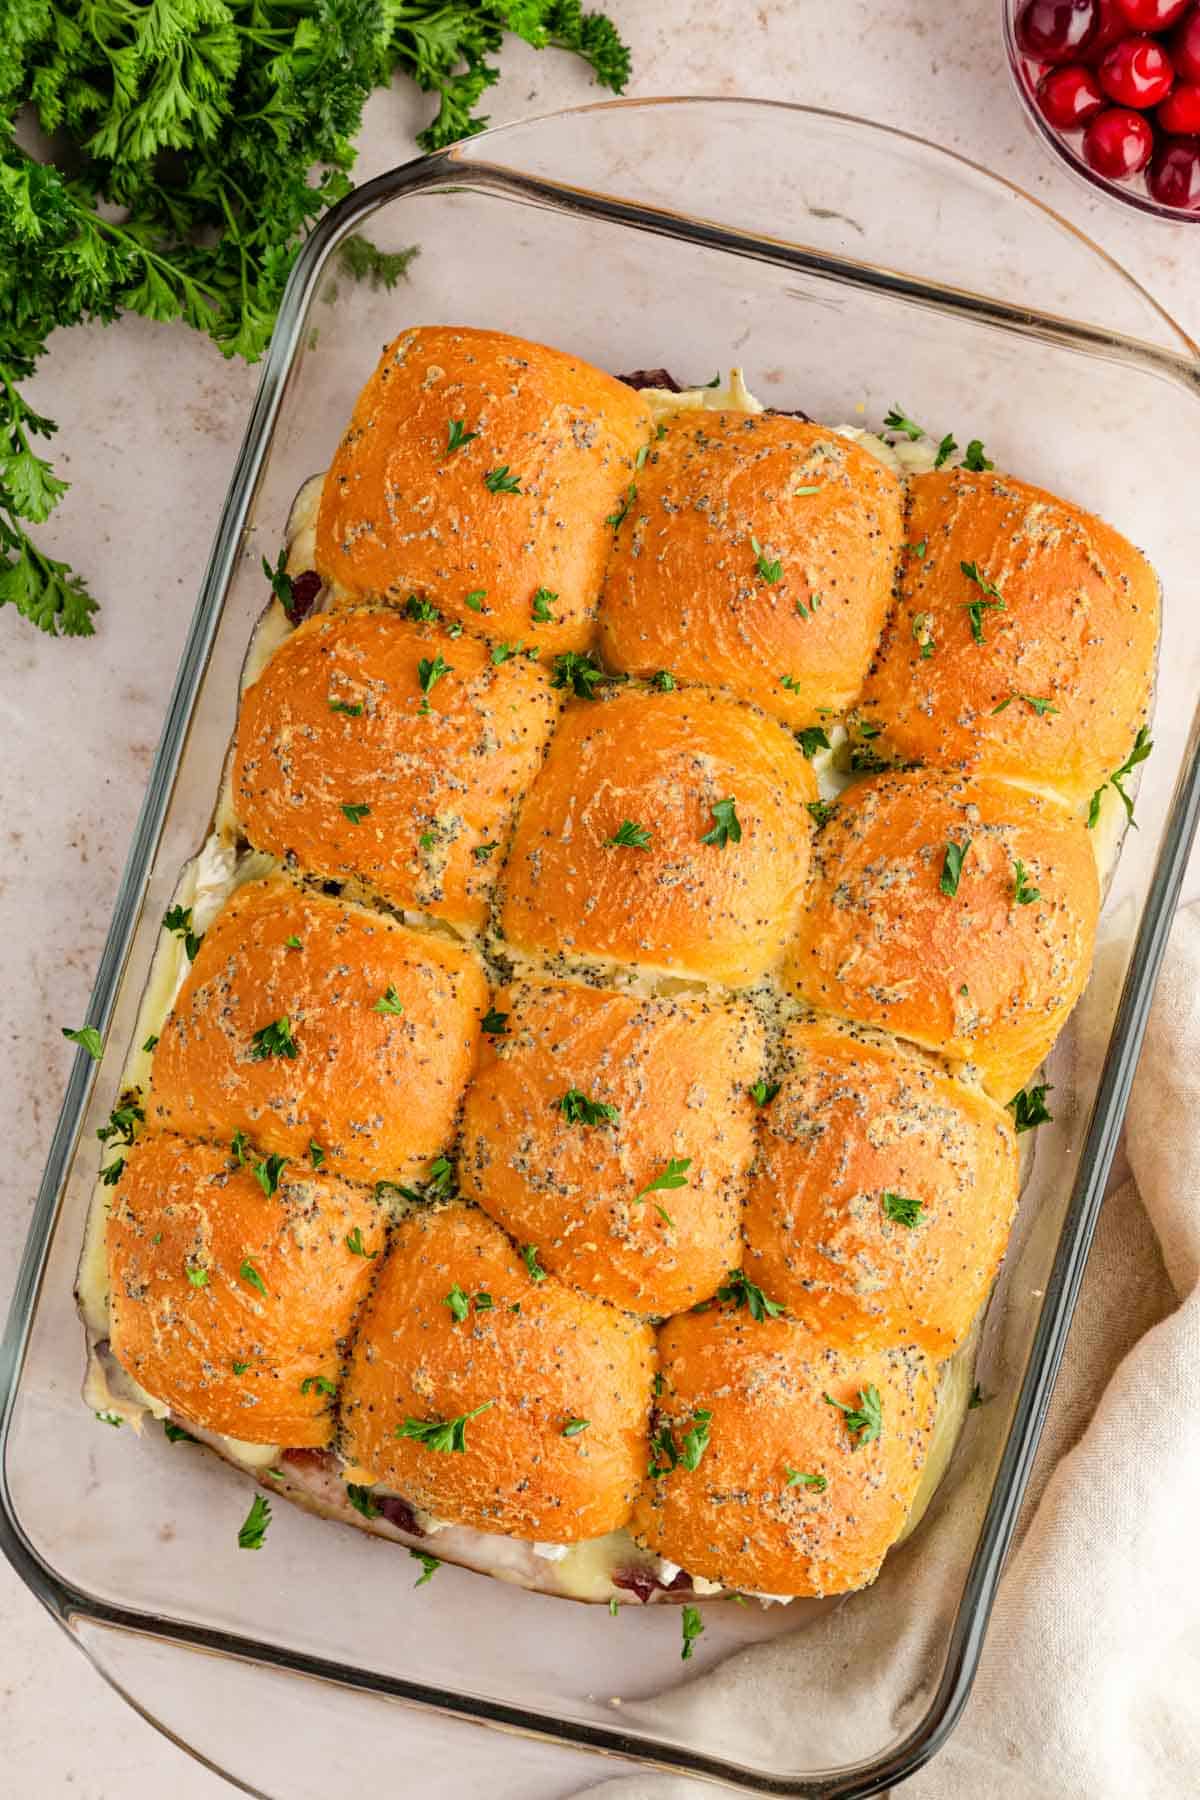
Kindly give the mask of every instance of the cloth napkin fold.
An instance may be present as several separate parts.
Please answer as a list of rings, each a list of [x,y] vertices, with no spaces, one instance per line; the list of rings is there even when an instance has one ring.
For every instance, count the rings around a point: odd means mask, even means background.
[[[1106,1200],[1018,1535],[1003,1577],[974,1690],[959,1727],[941,1754],[896,1792],[911,1800],[1178,1800],[1200,1794],[1200,1301],[1200,904],[1179,913],[1168,948],[1127,1118],[1126,1147],[1131,1176],[1113,1186]],[[798,1705],[796,1650],[783,1638],[742,1653],[702,1679],[636,1708],[660,1724],[684,1725],[702,1709],[709,1743],[723,1715],[744,1741],[748,1703],[762,1731],[784,1742]],[[609,1800],[690,1800],[713,1788],[687,1779],[646,1774],[604,1783],[588,1793]],[[885,1612],[866,1631],[886,1631]]]

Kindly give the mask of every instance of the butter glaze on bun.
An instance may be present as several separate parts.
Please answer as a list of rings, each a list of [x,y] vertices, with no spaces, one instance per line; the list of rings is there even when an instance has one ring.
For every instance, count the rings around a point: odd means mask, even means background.
[[[991,1095],[1005,1105],[1045,1058],[1084,986],[1091,964],[1099,902],[1096,864],[1086,826],[1063,804],[1005,783],[918,770],[868,779],[848,789],[815,840],[815,875],[800,931],[789,956],[784,980],[799,997],[821,1010],[882,1027],[955,1061],[973,1065]],[[948,847],[968,844],[954,894],[942,890]],[[1024,905],[1017,902],[1017,861],[1023,868],[1023,891],[1039,895]]]
[[[518,951],[649,965],[680,974],[745,986],[778,964],[797,917],[809,865],[811,822],[805,804],[818,796],[813,772],[788,731],[765,715],[712,690],[698,688],[661,693],[626,690],[570,705],[521,811],[502,887],[502,930]],[[739,838],[720,832],[717,807],[733,798]],[[610,842],[627,822],[651,835],[645,847]],[[702,841],[715,831],[724,841]]]
[[[651,436],[650,412],[639,394],[579,358],[504,334],[461,327],[424,326],[407,330],[391,344],[364,390],[325,481],[317,528],[317,570],[346,597],[403,600],[412,592],[428,598],[446,615],[498,639],[535,638],[549,652],[582,648],[591,641],[612,517],[634,476],[635,457]],[[532,608],[538,590],[549,591],[551,620],[534,622]],[[471,594],[483,596],[478,610],[465,604]]]
[[[827,711],[843,712],[858,695],[892,598],[894,572],[903,536],[900,482],[878,459],[826,428],[782,416],[705,412],[672,416],[638,476],[636,503],[615,536],[601,607],[603,655],[616,669],[649,677],[662,667],[687,680],[726,686],[794,727],[817,725]]]
[[[1016,1207],[1018,1172],[1013,1124],[999,1104],[947,1077],[929,1058],[875,1033],[816,1018],[787,1027],[781,1044],[786,1067],[778,1094],[760,1112],[758,1156],[745,1211],[746,1273],[771,1298],[836,1347],[914,1343],[937,1359],[948,1357],[964,1339],[999,1267]]]
[[[1080,806],[1124,760],[1151,706],[1159,622],[1158,579],[1141,553],[1101,519],[1010,476],[956,469],[916,476],[911,483],[910,545],[903,562],[899,601],[864,691],[861,714],[882,732],[872,746],[890,758],[998,775],[1051,787]],[[966,562],[999,594],[1004,606],[963,572]],[[972,601],[984,603],[977,642],[967,607]]]
[[[534,776],[559,710],[547,673],[523,655],[496,664],[484,643],[382,610],[364,610],[309,620],[286,639],[242,699],[233,764],[233,805],[249,841],[319,876],[355,880],[397,906],[413,907],[467,929],[482,926],[517,801]]]
[[[508,1016],[505,1036],[486,1036],[465,1111],[459,1171],[463,1189],[520,1242],[536,1241],[543,1266],[569,1284],[638,1313],[666,1315],[708,1298],[740,1257],[740,1202],[754,1145],[750,1084],[760,1076],[764,1037],[758,1017],[747,1005],[692,997],[646,998],[575,985],[527,982],[499,992],[493,1004]],[[639,1196],[674,1161],[686,1161],[684,1184]]]
[[[422,1510],[454,1523],[533,1540],[567,1544],[606,1533],[626,1523],[644,1466],[654,1364],[654,1335],[649,1327],[546,1276],[536,1280],[501,1229],[476,1208],[457,1204],[413,1212],[400,1223],[357,1337],[343,1395],[343,1449],[348,1461]],[[407,1420],[430,1423],[466,1417],[462,1450],[439,1450],[411,1436],[397,1437]],[[446,1301],[453,1290],[464,1296],[470,1308],[461,1320]]]
[[[277,1173],[275,1191],[268,1196],[250,1166],[239,1167],[228,1149],[167,1136],[146,1136],[130,1147],[113,1193],[107,1228],[111,1352],[146,1392],[198,1427],[255,1443],[317,1448],[333,1438],[332,1409],[347,1341],[385,1241],[386,1218],[367,1191],[293,1161]]]
[[[473,1063],[489,989],[474,954],[442,937],[418,934],[375,912],[294,887],[287,879],[276,878],[238,888],[209,929],[162,1030],[153,1063],[146,1117],[157,1128],[228,1142],[240,1130],[262,1151],[306,1160],[315,1141],[328,1171],[367,1181],[417,1181],[448,1142]],[[263,1043],[256,1035],[284,1020],[288,1027]]]
[[[666,1427],[679,1451],[703,1412],[709,1440],[694,1469],[683,1463],[644,1480],[631,1528],[637,1540],[691,1573],[732,1588],[772,1595],[825,1596],[869,1585],[908,1515],[929,1447],[936,1393],[923,1356],[912,1348],[841,1353],[802,1325],[783,1318],[754,1321],[746,1310],[718,1309],[675,1317],[658,1332],[662,1391],[655,1404],[656,1434]],[[880,1400],[878,1436],[855,1432],[837,1404],[857,1411],[872,1389]],[[670,1460],[655,1452],[655,1468]]]

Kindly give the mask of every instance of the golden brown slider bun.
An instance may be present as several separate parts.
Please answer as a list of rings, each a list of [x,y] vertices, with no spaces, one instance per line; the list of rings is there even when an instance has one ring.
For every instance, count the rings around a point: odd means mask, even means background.
[[[782,1318],[754,1320],[747,1310],[719,1309],[672,1318],[658,1333],[662,1393],[654,1405],[651,1469],[638,1498],[631,1528],[637,1540],[695,1576],[766,1595],[826,1596],[870,1584],[906,1519],[927,1454],[935,1407],[935,1389],[923,1356],[916,1349],[839,1352],[801,1324]],[[864,1417],[861,1430],[842,1408]]]
[[[331,1171],[364,1181],[418,1179],[452,1135],[454,1118],[471,1070],[489,988],[472,953],[443,938],[413,932],[369,910],[298,889],[285,879],[275,878],[239,888],[210,927],[164,1025],[154,1057],[146,1113],[157,1128],[226,1141],[240,1130],[261,1150],[316,1162]]]
[[[805,804],[818,794],[814,774],[792,737],[775,721],[712,690],[697,688],[663,693],[620,691],[569,706],[540,773],[523,804],[503,882],[503,933],[518,950],[645,964],[744,986],[778,963],[795,921],[809,866],[811,823]],[[649,834],[649,843],[610,842],[624,835]]]
[[[496,663],[485,644],[381,610],[365,610],[310,620],[287,638],[243,697],[235,743],[232,801],[249,841],[322,876],[360,881],[394,904],[421,909],[459,926],[481,926],[516,804],[539,764],[559,707],[547,673],[520,654]]]
[[[1014,1128],[997,1103],[950,1079],[924,1056],[873,1033],[816,1018],[787,1027],[781,1044],[787,1067],[778,1093],[761,1112],[758,1155],[744,1217],[746,1275],[770,1297],[836,1347],[915,1343],[937,1360],[949,1356],[966,1335],[998,1269],[1016,1204],[1018,1176]]]
[[[740,1258],[739,1208],[754,1144],[749,1085],[760,1076],[764,1038],[758,1016],[744,1004],[693,998],[642,998],[577,985],[518,982],[495,997],[494,1009],[507,1015],[505,1035],[486,1035],[466,1105],[458,1174],[464,1189],[520,1242],[536,1241],[542,1266],[573,1286],[639,1313],[667,1315],[708,1297]],[[643,1194],[675,1164],[674,1185]]]
[[[897,760],[938,764],[1049,785],[1082,804],[1127,756],[1151,703],[1159,619],[1158,581],[1142,554],[1102,520],[1012,477],[955,469],[918,476],[911,483],[912,508],[901,580],[900,599],[865,687],[861,712],[882,733],[873,746]],[[976,630],[967,607],[980,604]],[[966,562],[980,580],[962,572]]]
[[[799,996],[821,1010],[885,1028],[954,1060],[974,1065],[989,1093],[1006,1105],[1047,1054],[1086,982],[1092,955],[1099,899],[1096,865],[1086,827],[1063,804],[1005,783],[920,770],[879,776],[849,788],[815,841],[815,874],[802,924],[788,959],[784,980]],[[953,894],[955,852],[969,844]]]
[[[408,329],[389,346],[362,394],[325,480],[317,529],[317,569],[347,596],[403,599],[415,591],[464,624],[503,640],[533,635],[548,650],[578,649],[590,641],[612,523],[651,429],[648,407],[638,393],[572,355],[496,332],[437,326]],[[539,593],[551,596],[537,611],[551,617],[534,619],[534,599]]]
[[[818,724],[824,710],[843,711],[858,695],[892,598],[894,570],[903,536],[900,482],[876,458],[826,428],[782,416],[705,412],[672,416],[637,479],[637,501],[616,535],[601,603],[602,651],[614,668],[646,676],[665,668],[686,679],[727,686],[795,727]]]
[[[605,1533],[626,1522],[645,1461],[645,1438],[654,1369],[654,1340],[651,1328],[542,1274],[532,1249],[528,1268],[499,1227],[475,1208],[458,1203],[415,1211],[402,1221],[359,1330],[343,1392],[343,1448],[347,1461],[423,1510],[448,1521],[526,1539],[566,1544]],[[445,1421],[459,1448],[424,1441]]]
[[[366,1191],[298,1162],[270,1165],[249,1154],[241,1167],[227,1149],[168,1136],[146,1136],[130,1148],[113,1194],[107,1226],[111,1348],[118,1361],[149,1394],[201,1428],[255,1443],[320,1448],[332,1439],[332,1405],[347,1340],[385,1241],[386,1217]]]

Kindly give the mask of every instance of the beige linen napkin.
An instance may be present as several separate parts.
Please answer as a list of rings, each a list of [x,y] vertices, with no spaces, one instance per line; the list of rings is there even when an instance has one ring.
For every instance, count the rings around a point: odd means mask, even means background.
[[[961,1722],[944,1751],[900,1790],[906,1800],[1178,1800],[1200,1792],[1200,1165],[1200,907],[1180,912],[1168,949],[1127,1119],[1126,1146],[1132,1176],[1109,1190],[1018,1535],[1003,1577],[975,1687]],[[814,1702],[810,1663],[801,1690],[786,1639],[744,1651],[706,1677],[624,1713],[686,1728],[702,1707],[708,1739],[724,1713],[744,1741],[748,1708],[762,1737],[785,1744],[802,1705]],[[606,1783],[588,1792],[609,1800],[682,1800],[714,1790],[690,1780],[645,1774]],[[866,1612],[866,1633],[886,1631],[886,1617]]]

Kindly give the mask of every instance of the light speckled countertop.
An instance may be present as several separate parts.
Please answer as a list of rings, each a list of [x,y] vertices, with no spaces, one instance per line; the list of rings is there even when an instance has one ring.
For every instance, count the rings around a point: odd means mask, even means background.
[[[94,640],[52,643],[1,611],[0,715],[4,719],[4,870],[0,882],[0,988],[9,1054],[0,1135],[13,1147],[1,1174],[0,1304],[5,1304],[71,1055],[57,1028],[82,1018],[188,619],[257,376],[187,330],[134,321],[59,336],[33,396],[42,410],[67,421],[58,464],[75,486],[42,542],[85,569],[104,608]],[[737,6],[726,0],[607,0],[635,51],[634,95],[698,93],[762,96],[828,106],[906,127],[999,170],[1078,224],[1138,277],[1193,336],[1200,336],[1200,230],[1162,226],[1089,195],[1051,161],[1027,129],[1002,64],[998,0],[931,5],[928,0],[793,0],[789,6]],[[78,1796],[78,1800],[215,1800],[233,1790],[160,1737],[111,1694],[0,1561],[0,1684],[5,1792],[18,1796]],[[559,1796],[601,1776],[604,1765],[565,1752],[411,1715],[399,1789],[429,1796]],[[490,106],[496,123],[595,98],[581,64],[511,44]],[[426,103],[407,84],[371,103],[358,173],[364,177],[411,157]]]

